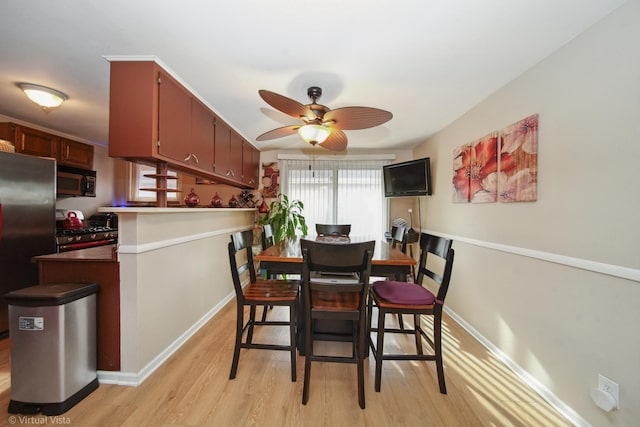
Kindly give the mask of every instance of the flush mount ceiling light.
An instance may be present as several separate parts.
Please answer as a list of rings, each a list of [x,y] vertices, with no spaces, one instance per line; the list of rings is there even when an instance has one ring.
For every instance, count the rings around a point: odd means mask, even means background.
[[[68,96],[57,90],[43,86],[25,83],[19,83],[18,85],[24,92],[29,99],[44,109],[55,108],[61,105],[64,101],[68,99]]]
[[[299,128],[298,131],[299,134],[304,141],[312,145],[321,144],[329,137],[331,130],[325,126],[317,124],[309,124]]]

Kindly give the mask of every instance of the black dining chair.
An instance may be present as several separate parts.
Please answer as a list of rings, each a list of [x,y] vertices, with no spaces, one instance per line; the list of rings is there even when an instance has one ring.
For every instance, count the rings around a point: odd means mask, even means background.
[[[370,335],[369,344],[376,359],[375,376],[375,391],[380,392],[383,360],[424,360],[435,361],[437,372],[440,392],[446,395],[446,388],[443,365],[441,329],[443,308],[451,277],[454,255],[452,240],[442,237],[421,233],[420,238],[420,246],[421,250],[416,283],[411,283],[387,280],[374,283],[371,287],[367,311]],[[415,336],[416,354],[396,354],[384,353],[384,336],[388,333],[410,334]],[[414,328],[393,328],[385,325],[386,314],[413,314]],[[433,328],[431,337],[421,328],[421,316],[433,316]],[[432,263],[439,266],[437,273],[427,263],[427,259],[435,257],[441,261]],[[371,326],[373,307],[378,309],[377,327]],[[423,338],[434,351],[430,354],[424,354],[422,344]],[[371,331],[377,334],[376,345],[371,335]],[[425,278],[429,281],[429,286],[433,292],[426,287]]]
[[[291,356],[291,380],[296,382],[296,308],[299,292],[299,280],[273,280],[258,278],[255,271],[252,249],[253,241],[253,230],[246,231],[233,233],[228,248],[232,279],[236,296],[237,310],[236,335],[232,365],[229,379],[235,379],[237,371],[241,348],[289,351]],[[258,343],[253,342],[254,326],[289,326],[290,340],[289,345]],[[256,320],[256,306],[284,306],[289,308],[289,320],[285,321]],[[244,322],[245,306],[249,306],[249,318]],[[246,282],[247,274],[249,283],[244,286],[243,278]],[[246,340],[242,340],[246,332]]]
[[[269,247],[273,246],[275,242],[274,232],[272,224],[265,224],[262,226],[261,241],[261,245],[263,251]],[[276,279],[277,275],[267,269],[261,268],[261,275],[264,274],[264,278],[269,279]],[[268,310],[274,307],[270,305],[268,306],[264,305],[263,309],[262,322],[266,321],[267,314]]]
[[[351,224],[316,224],[316,232],[318,236],[339,236],[348,237],[351,230]]]
[[[366,345],[365,337],[368,327],[366,323],[366,303],[368,292],[372,258],[376,241],[355,243],[335,244],[302,239],[300,243],[303,257],[302,284],[303,314],[305,348],[305,370],[302,403],[308,403],[311,368],[311,361],[318,361],[357,364],[358,398],[360,408],[365,409],[364,382],[364,361]],[[350,335],[352,350],[352,356],[332,356],[317,353],[314,344],[314,340],[323,338],[314,333],[316,322],[325,320],[346,321],[351,322]],[[339,276],[330,276],[332,272],[339,273]],[[353,276],[345,276],[345,273],[353,273]],[[315,271],[323,274],[313,275]]]

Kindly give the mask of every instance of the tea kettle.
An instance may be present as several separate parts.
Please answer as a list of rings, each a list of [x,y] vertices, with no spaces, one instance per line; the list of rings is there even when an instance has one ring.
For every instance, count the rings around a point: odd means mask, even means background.
[[[79,229],[83,228],[83,223],[81,219],[77,216],[76,212],[72,211],[69,211],[63,223],[63,228],[66,229]]]

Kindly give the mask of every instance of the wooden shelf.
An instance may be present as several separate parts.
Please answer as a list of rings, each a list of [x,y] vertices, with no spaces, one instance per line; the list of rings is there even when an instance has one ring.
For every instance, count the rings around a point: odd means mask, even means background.
[[[182,190],[175,189],[161,188],[139,188],[139,190],[144,191],[164,192],[181,192]]]
[[[161,178],[163,177],[167,179],[178,179],[178,177],[174,175],[158,174],[144,174],[145,177],[156,178]]]

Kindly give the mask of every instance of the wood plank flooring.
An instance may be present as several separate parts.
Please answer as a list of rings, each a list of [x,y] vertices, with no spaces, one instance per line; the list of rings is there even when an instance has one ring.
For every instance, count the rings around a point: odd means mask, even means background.
[[[373,383],[375,360],[371,356],[365,367],[366,410],[358,407],[356,365],[313,362],[309,402],[305,407],[301,403],[304,367],[304,357],[298,357],[298,382],[290,382],[289,353],[258,350],[242,350],[236,380],[228,380],[234,339],[235,305],[232,301],[139,387],[103,385],[65,414],[56,417],[12,415],[6,413],[10,396],[8,339],[0,341],[0,425],[56,425],[61,423],[76,426],[382,426],[571,426],[566,420],[457,324],[445,315],[443,330],[445,375],[449,394],[439,394],[434,364],[430,362],[404,361],[386,361],[383,365],[382,388],[380,394],[374,391]],[[256,341],[266,337],[286,343],[288,336],[286,327],[264,328],[254,336]],[[412,349],[412,338],[400,336],[387,339],[386,345]],[[322,343],[324,349],[338,354],[349,350],[344,343]],[[275,308],[268,315],[274,318],[286,315],[286,309]]]

